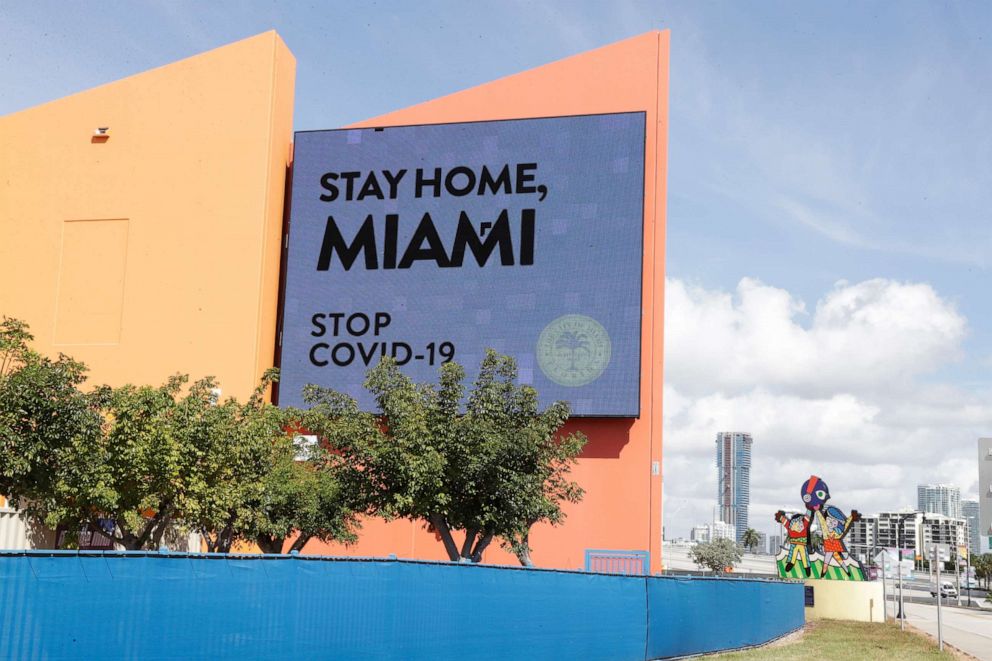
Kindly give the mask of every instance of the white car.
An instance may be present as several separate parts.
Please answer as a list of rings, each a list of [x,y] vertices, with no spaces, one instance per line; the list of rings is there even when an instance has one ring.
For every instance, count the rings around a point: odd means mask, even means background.
[[[957,598],[957,592],[953,584],[948,582],[942,582],[940,588],[940,596],[943,598]],[[937,597],[937,589],[931,586],[931,594],[933,597]]]

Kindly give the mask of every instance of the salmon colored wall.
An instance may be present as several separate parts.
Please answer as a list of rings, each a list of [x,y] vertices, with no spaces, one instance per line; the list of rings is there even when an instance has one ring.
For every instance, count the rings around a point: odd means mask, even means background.
[[[641,415],[639,419],[574,419],[567,428],[584,431],[590,439],[573,477],[587,490],[582,503],[567,507],[568,518],[561,527],[536,527],[531,536],[535,565],[547,567],[582,568],[585,549],[650,550],[653,572],[661,569],[661,475],[652,475],[652,462],[662,463],[662,386],[666,182],[667,160],[669,32],[656,31],[486,84],[359,123],[354,126],[370,127],[633,111],[647,112],[641,390]],[[396,554],[401,557],[446,559],[441,544],[419,524],[402,521],[395,522],[367,521],[358,544],[349,548],[312,542],[305,549],[307,553],[374,555]],[[514,556],[492,546],[484,561],[517,564]]]
[[[247,396],[273,359],[285,175],[291,148],[295,60],[277,34],[268,32],[204,54],[0,118],[0,313],[29,321],[39,351],[70,354],[91,366],[91,383],[159,383],[176,371],[219,378],[224,395]],[[95,127],[110,126],[109,139],[93,139]]]
[[[295,60],[275,32],[269,32],[180,62],[0,118],[0,314],[29,321],[39,349],[48,353],[66,352],[88,363],[93,383],[158,383],[176,371],[218,376],[225,394],[245,397],[273,359],[285,177],[290,151]],[[652,476],[652,462],[661,463],[664,249],[667,138],[668,32],[653,32],[358,124],[376,126],[632,111],[647,112],[641,395],[641,417],[635,420],[581,419],[568,423],[591,439],[574,475],[587,491],[582,504],[567,507],[568,521],[559,528],[537,527],[532,535],[535,564],[550,567],[581,568],[585,548],[651,550],[653,571],[661,567],[661,476]],[[417,523],[367,521],[359,543],[351,548],[311,543],[305,551],[443,559],[442,546]],[[516,563],[508,553],[492,547],[485,561]],[[97,126],[110,126],[109,139],[91,139]]]

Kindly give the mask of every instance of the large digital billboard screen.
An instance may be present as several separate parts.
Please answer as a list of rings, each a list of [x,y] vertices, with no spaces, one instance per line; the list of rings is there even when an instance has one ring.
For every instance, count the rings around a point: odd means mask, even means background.
[[[543,405],[559,399],[569,401],[575,415],[636,417],[639,413],[645,114],[629,113],[296,133],[283,303],[280,404],[302,406],[302,387],[311,382],[353,395],[365,409],[374,410],[374,403],[362,386],[366,371],[385,355],[393,357],[417,381],[435,381],[440,364],[452,359],[464,366],[471,382],[487,347],[516,357],[521,382],[534,385]]]

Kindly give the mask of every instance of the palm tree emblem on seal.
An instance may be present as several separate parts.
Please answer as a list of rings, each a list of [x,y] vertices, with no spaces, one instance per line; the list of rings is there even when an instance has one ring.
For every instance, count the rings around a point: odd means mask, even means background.
[[[608,366],[611,355],[611,343],[607,331],[599,322],[585,315],[572,314],[559,317],[546,326],[538,338],[537,355],[540,368],[549,379],[560,385],[571,387],[583,386],[597,379]]]

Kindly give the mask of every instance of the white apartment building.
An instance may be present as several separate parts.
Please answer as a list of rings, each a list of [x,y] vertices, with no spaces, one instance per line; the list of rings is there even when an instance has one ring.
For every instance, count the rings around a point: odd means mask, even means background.
[[[861,519],[852,523],[845,541],[849,551],[852,556],[863,562],[867,562],[879,546],[878,541],[878,516],[862,515]]]
[[[710,542],[719,539],[729,539],[736,542],[736,531],[733,525],[720,521],[716,521],[709,524],[698,525],[692,528],[690,532],[690,538],[693,542],[702,543]]]
[[[923,549],[929,549],[936,545],[953,549],[969,545],[969,528],[966,520],[959,517],[951,517],[938,514],[928,514],[924,514],[922,533]]]
[[[945,516],[957,518],[962,516],[960,490],[958,486],[943,484],[922,484],[917,486],[918,498],[917,510],[927,513],[941,514]]]
[[[918,554],[923,545],[923,513],[915,510],[905,509],[897,511],[881,512],[877,515],[876,540],[879,547],[907,549],[914,549]]]
[[[881,512],[877,515],[876,542],[878,548],[890,548],[913,549],[917,557],[926,558],[931,557],[934,545],[940,547],[942,556],[950,557],[959,546],[967,546],[969,541],[969,528],[967,519],[905,509],[899,511]],[[864,517],[868,519],[875,517]]]

